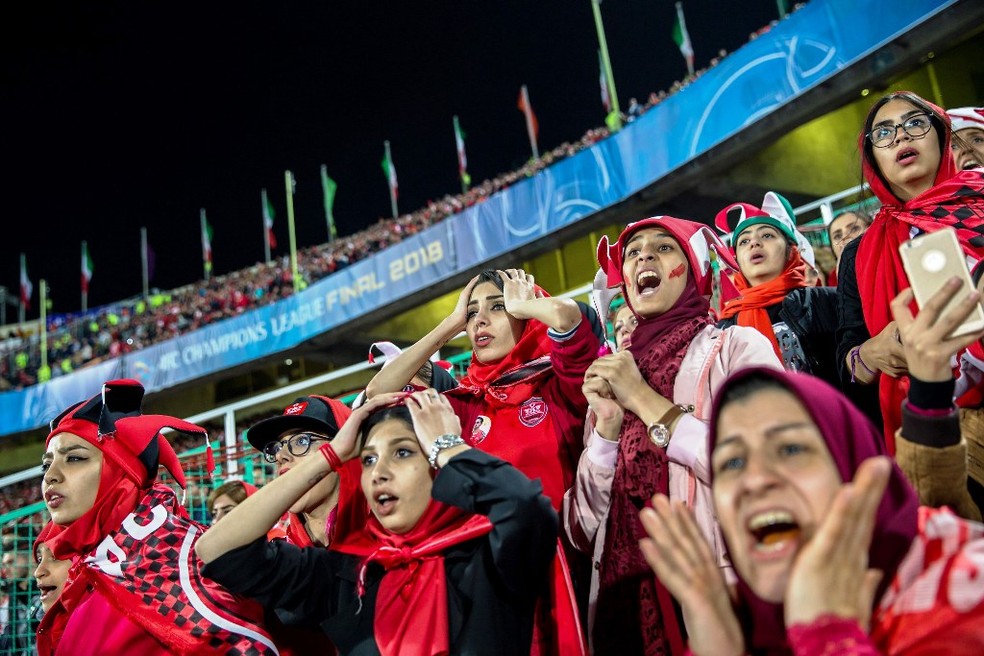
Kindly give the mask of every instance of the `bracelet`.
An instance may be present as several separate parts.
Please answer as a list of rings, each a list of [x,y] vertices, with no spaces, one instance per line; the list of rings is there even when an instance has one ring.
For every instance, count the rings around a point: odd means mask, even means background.
[[[431,468],[435,470],[439,468],[437,461],[440,452],[446,449],[465,444],[464,440],[460,435],[450,434],[446,434],[440,436],[436,439],[429,452],[428,459]]]
[[[332,471],[338,471],[342,468],[343,464],[337,453],[332,446],[330,442],[327,442],[319,448],[319,452],[323,455],[329,464]]]
[[[879,372],[873,370],[866,365],[861,357],[860,352],[861,345],[855,347],[850,351],[851,373],[851,383],[856,383],[856,363],[860,362],[862,366],[867,372],[873,376],[877,376]]]

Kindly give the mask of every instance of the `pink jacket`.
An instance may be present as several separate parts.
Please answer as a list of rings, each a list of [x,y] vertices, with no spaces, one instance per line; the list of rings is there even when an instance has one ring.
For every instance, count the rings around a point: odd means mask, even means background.
[[[755,329],[736,326],[723,329],[710,325],[695,337],[688,350],[674,384],[674,403],[694,406],[694,414],[682,416],[672,434],[666,453],[670,460],[669,477],[669,497],[686,502],[717,557],[729,583],[736,580],[725,556],[725,545],[716,521],[709,482],[708,422],[714,395],[726,377],[738,369],[751,366],[782,367],[769,341]],[[565,530],[572,544],[581,551],[592,554],[593,562],[588,614],[588,636],[592,634],[598,591],[598,574],[604,546],[611,488],[619,444],[604,439],[592,428],[579,462],[574,487],[566,492],[562,514]]]

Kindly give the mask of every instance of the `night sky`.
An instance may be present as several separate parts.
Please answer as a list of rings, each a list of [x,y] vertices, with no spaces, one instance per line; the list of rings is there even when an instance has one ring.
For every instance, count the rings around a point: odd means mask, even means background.
[[[540,150],[580,138],[587,129],[604,123],[598,81],[597,39],[589,0],[516,0],[322,3],[241,2],[36,2],[4,4],[0,30],[0,102],[2,121],[4,224],[10,232],[2,242],[0,283],[17,295],[20,252],[25,252],[36,293],[30,318],[37,315],[37,280],[47,277],[56,313],[79,309],[80,241],[87,239],[95,267],[89,307],[141,293],[139,229],[145,225],[157,260],[152,286],[167,290],[202,278],[198,210],[203,206],[214,229],[213,250],[216,275],[247,266],[263,258],[259,189],[266,187],[276,210],[276,231],[281,253],[288,247],[283,170],[295,171],[298,244],[305,246],[327,241],[318,166],[325,164],[338,185],[335,215],[340,235],[352,233],[391,213],[381,165],[384,139],[390,139],[399,180],[401,213],[459,189],[451,120],[457,113],[465,132],[470,174],[476,182],[520,166],[530,154],[523,117],[516,106],[520,85],[526,83],[540,126]],[[601,5],[622,109],[685,76],[685,64],[670,36],[675,9],[671,0],[608,0]],[[776,17],[776,0],[751,0],[741,3],[689,0],[683,3],[699,69],[722,48],[733,51],[746,42],[749,34]]]

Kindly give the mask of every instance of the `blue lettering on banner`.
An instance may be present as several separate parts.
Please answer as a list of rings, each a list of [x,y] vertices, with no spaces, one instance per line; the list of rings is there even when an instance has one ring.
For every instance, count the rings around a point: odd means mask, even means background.
[[[836,74],[862,57],[953,4],[956,0],[814,0],[709,70],[682,91],[665,99],[617,134],[377,254],[345,268],[286,299],[164,342],[26,389],[0,393],[0,436],[39,427],[70,405],[97,393],[105,380],[126,375],[141,380],[150,393],[290,349],[311,338],[544,236],[633,194]],[[878,21],[857,21],[858,15],[879,16]]]

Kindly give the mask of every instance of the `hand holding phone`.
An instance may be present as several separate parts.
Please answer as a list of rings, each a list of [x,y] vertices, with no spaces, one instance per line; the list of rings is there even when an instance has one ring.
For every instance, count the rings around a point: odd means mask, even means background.
[[[939,316],[950,315],[957,307],[975,288],[971,280],[966,259],[953,229],[947,227],[931,233],[921,235],[902,244],[899,248],[905,270],[918,307],[922,310],[933,296],[939,292],[953,278],[959,279],[959,287],[939,313]],[[984,310],[978,302],[967,317],[945,337],[952,338],[978,333],[984,329]]]

